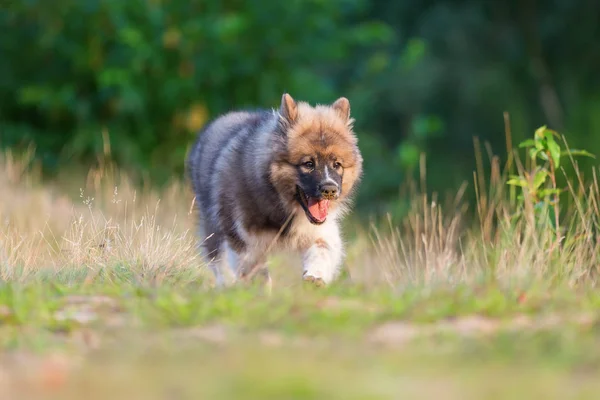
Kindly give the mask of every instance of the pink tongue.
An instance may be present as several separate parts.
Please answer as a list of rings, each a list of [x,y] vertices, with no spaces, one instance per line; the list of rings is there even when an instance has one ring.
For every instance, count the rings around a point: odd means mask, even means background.
[[[317,221],[321,222],[325,220],[328,212],[329,200],[317,200],[313,198],[308,198],[308,208],[310,213]]]

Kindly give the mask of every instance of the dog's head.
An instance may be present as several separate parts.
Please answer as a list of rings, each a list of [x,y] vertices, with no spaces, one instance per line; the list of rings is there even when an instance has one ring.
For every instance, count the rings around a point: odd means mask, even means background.
[[[362,175],[362,157],[357,145],[357,139],[352,129],[353,120],[350,116],[350,104],[347,98],[341,97],[330,105],[318,105],[313,107],[303,102],[297,102],[287,93],[282,96],[279,112],[280,117],[278,129],[279,139],[276,144],[274,161],[271,166],[271,180],[288,210],[301,209],[312,224],[323,224],[331,212],[344,208]]]

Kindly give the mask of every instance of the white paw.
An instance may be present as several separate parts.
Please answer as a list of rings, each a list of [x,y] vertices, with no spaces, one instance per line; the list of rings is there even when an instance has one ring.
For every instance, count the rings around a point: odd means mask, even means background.
[[[313,274],[306,272],[303,275],[303,281],[311,283],[319,287],[328,285],[327,284],[327,282],[317,273],[318,274]]]

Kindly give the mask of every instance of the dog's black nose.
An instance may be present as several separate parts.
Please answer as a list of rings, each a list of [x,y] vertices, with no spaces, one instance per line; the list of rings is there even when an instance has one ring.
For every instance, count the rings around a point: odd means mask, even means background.
[[[332,199],[337,197],[338,193],[338,189],[337,185],[333,184],[323,184],[325,185],[321,185],[320,190],[322,196],[327,199]]]

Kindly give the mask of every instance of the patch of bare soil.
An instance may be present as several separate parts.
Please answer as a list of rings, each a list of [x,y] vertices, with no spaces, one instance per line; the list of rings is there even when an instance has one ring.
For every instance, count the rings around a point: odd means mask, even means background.
[[[415,339],[444,333],[465,336],[477,336],[494,334],[502,331],[506,332],[524,330],[534,331],[552,329],[564,324],[575,324],[581,326],[590,326],[598,320],[598,316],[592,313],[583,313],[576,315],[566,315],[550,314],[545,316],[533,317],[526,315],[519,315],[513,318],[503,320],[474,315],[448,319],[429,324],[420,324],[407,321],[391,321],[381,324],[370,332],[367,337],[368,341],[372,343],[387,345],[403,345]]]
[[[378,311],[380,307],[376,305],[367,303],[357,299],[348,299],[336,296],[328,296],[321,300],[315,305],[320,308],[325,309],[329,309],[337,311],[353,311],[374,312]]]
[[[116,300],[107,296],[74,296],[64,297],[62,306],[54,315],[55,320],[60,321],[69,321],[78,323],[82,325],[87,325],[102,318],[103,325],[110,327],[121,326],[125,324],[126,319],[122,312],[123,311]]]

